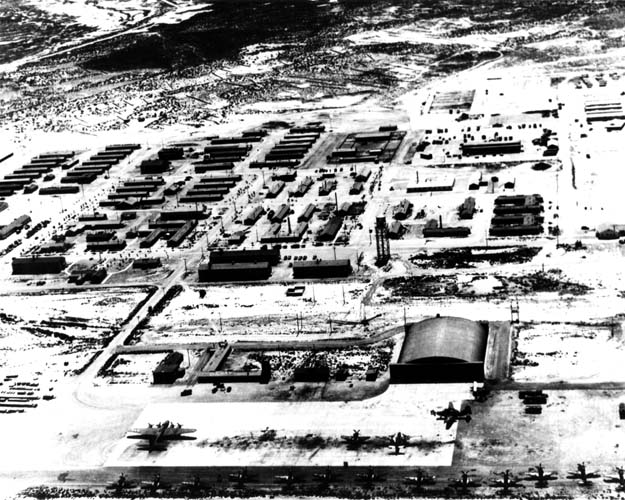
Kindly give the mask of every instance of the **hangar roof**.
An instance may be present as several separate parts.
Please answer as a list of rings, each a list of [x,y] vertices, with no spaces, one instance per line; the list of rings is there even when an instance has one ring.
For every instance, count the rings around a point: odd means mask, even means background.
[[[408,324],[404,341],[399,358],[399,363],[416,363],[437,361],[444,362],[484,362],[488,333],[487,325],[457,317],[437,317],[424,320],[420,322]]]

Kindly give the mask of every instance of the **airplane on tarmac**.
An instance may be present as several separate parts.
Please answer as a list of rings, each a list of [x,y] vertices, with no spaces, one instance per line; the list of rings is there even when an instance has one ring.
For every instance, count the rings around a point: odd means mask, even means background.
[[[148,424],[148,427],[144,428],[130,430],[131,435],[127,436],[128,439],[147,440],[147,446],[149,450],[162,449],[166,447],[165,441],[172,440],[193,440],[197,438],[185,435],[194,433],[197,429],[182,428],[181,424],[175,424],[172,422],[166,421],[156,425]]]
[[[400,447],[406,447],[409,442],[410,436],[400,433],[402,432],[397,432],[397,434],[392,435],[388,437],[391,446],[393,446],[395,450],[394,452],[395,456],[400,454]]]
[[[209,485],[201,480],[200,476],[196,474],[191,480],[185,481],[181,483],[180,487],[182,491],[191,492],[198,492],[207,488]]]
[[[152,481],[147,482],[147,481],[142,482],[141,488],[155,494],[159,490],[167,490],[171,488],[170,484],[164,483],[161,479],[160,474],[155,474]]]
[[[361,473],[356,475],[356,481],[363,482],[369,485],[373,484],[375,482],[379,482],[384,480],[384,477],[379,474],[375,473],[373,467],[369,467],[365,473]]]
[[[497,479],[490,484],[493,486],[498,487],[502,487],[502,491],[504,495],[507,495],[512,487],[523,487],[520,483],[521,479],[513,477],[510,471],[506,469],[504,472],[499,472],[494,474],[502,476],[502,479]]]
[[[456,410],[452,402],[449,402],[448,407],[442,410],[432,410],[431,414],[437,417],[437,420],[441,420],[445,422],[446,429],[450,429],[455,422],[461,420],[465,420],[467,423],[471,421],[471,408],[469,405],[465,405],[465,407],[460,410]]]
[[[319,479],[322,483],[326,484],[338,479],[339,479],[339,475],[333,473],[330,467],[329,466],[323,471],[325,472],[318,473],[314,473],[313,476],[315,479]]]
[[[537,467],[530,467],[529,472],[522,478],[525,480],[536,481],[536,486],[540,488],[546,487],[548,485],[548,481],[551,480],[557,479],[557,473],[552,471],[553,472],[547,472],[546,473],[541,463]]]
[[[435,475],[428,475],[424,470],[419,468],[415,472],[415,476],[408,476],[404,478],[404,483],[414,486],[418,489],[422,488],[425,485],[431,485],[435,484]]]
[[[113,489],[119,492],[120,491],[128,489],[132,489],[136,487],[137,483],[133,481],[127,479],[124,473],[121,473],[118,479],[105,487],[108,489]]]
[[[616,467],[617,475],[608,475],[604,480],[604,482],[609,483],[618,483],[617,490],[621,491],[625,491],[625,469],[621,467]]]
[[[248,472],[247,468],[242,468],[238,472],[229,474],[228,477],[230,481],[235,482],[242,486],[245,483],[254,481],[255,478],[250,474]]]
[[[360,430],[354,430],[352,435],[342,435],[341,438],[348,446],[348,448],[358,448],[363,445],[366,441],[370,440],[370,436],[365,436],[360,434]]]
[[[597,478],[601,477],[599,471],[588,472],[586,469],[586,464],[583,462],[577,465],[577,469],[574,471],[569,471],[567,474],[567,478],[572,479],[580,479],[580,485],[587,486],[592,483],[588,479]]]
[[[278,475],[274,476],[275,483],[276,482],[285,484],[290,485],[296,482],[298,482],[298,477],[296,477],[294,473],[292,468],[290,468],[287,473],[286,475]]]
[[[460,479],[451,480],[451,486],[455,488],[461,488],[465,490],[470,487],[475,487],[479,486],[480,482],[470,479],[471,473],[476,469],[472,469],[469,471],[462,471]]]

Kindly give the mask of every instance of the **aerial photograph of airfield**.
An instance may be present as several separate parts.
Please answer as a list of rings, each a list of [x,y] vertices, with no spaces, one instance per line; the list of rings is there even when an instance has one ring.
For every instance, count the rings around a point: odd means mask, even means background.
[[[625,0],[275,0],[37,0],[0,0],[0,429],[0,498],[602,498],[622,498],[625,493],[625,98]]]

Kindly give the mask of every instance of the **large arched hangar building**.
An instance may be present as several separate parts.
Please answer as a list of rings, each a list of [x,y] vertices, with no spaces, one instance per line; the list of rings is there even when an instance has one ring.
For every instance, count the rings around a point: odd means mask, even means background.
[[[407,324],[404,341],[399,357],[398,362],[390,365],[391,382],[397,383],[462,382],[483,381],[485,377],[484,366],[487,353],[489,331],[488,323],[478,322],[456,317],[435,317],[418,322]]]

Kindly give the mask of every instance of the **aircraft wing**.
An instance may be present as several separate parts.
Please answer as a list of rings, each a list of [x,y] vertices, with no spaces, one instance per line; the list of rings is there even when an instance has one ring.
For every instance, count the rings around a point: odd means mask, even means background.
[[[148,440],[153,439],[157,435],[152,433],[153,434],[136,434],[128,435],[127,438],[130,439]]]
[[[159,433],[159,429],[155,427],[145,427],[147,428],[133,429],[132,429],[127,432],[131,433],[138,434],[146,436],[154,436],[158,434]]]
[[[188,428],[177,428],[179,429],[175,429],[175,434],[187,434],[196,432],[196,429]]]

